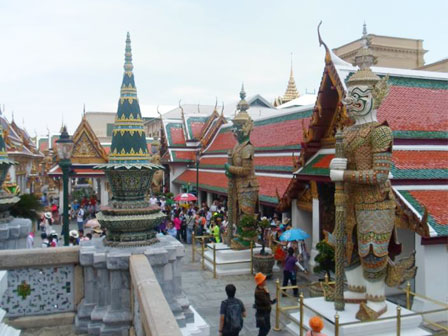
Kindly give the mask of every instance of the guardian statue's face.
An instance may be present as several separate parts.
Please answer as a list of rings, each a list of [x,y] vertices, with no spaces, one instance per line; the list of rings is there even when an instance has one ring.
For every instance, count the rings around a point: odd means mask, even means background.
[[[234,122],[234,124],[232,128],[232,133],[233,131],[234,136],[239,143],[242,143],[244,140],[245,142],[246,137],[245,133],[243,129],[243,124],[238,122]]]
[[[343,104],[346,106],[347,112],[349,116],[355,119],[361,117],[367,116],[368,114],[372,112],[373,106],[373,101],[372,90],[370,86],[363,85],[356,86],[350,87],[346,96],[343,100]]]

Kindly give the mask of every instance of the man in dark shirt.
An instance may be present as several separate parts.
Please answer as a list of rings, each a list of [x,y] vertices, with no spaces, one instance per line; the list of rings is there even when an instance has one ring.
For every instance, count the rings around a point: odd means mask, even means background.
[[[243,303],[239,299],[235,298],[236,288],[233,284],[228,284],[225,288],[226,293],[228,298],[221,303],[220,312],[219,335],[226,336],[238,336],[241,329],[237,330],[231,330],[232,328],[229,324],[236,325],[240,324],[241,328],[243,324],[243,317],[246,317],[246,311]],[[232,323],[231,316],[240,320],[234,322],[236,323]],[[231,311],[237,312],[239,316],[234,316]]]
[[[276,303],[276,299],[272,300],[270,299],[270,295],[268,289],[266,285],[266,276],[262,273],[257,273],[255,276],[256,287],[255,292],[255,298],[256,320],[256,325],[259,329],[259,333],[258,336],[265,336],[268,334],[271,327],[270,318],[271,309],[271,305]]]

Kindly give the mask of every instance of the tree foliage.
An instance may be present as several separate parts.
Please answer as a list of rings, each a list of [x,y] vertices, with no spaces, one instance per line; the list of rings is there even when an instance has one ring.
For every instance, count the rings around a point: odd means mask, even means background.
[[[24,194],[20,196],[20,201],[15,204],[11,207],[10,211],[11,215],[15,217],[28,218],[32,220],[36,220],[39,219],[39,212],[42,211],[43,207],[40,202],[39,198],[33,194]]]
[[[335,267],[334,250],[329,244],[322,240],[316,246],[316,248],[319,252],[314,259],[317,264],[312,270],[316,273],[320,273],[325,272],[330,279],[330,272],[335,272]]]

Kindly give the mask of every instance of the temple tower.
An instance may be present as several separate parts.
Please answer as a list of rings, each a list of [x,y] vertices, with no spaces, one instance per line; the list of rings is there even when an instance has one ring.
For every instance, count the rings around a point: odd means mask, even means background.
[[[124,71],[117,111],[115,119],[111,148],[108,163],[95,167],[104,170],[111,186],[113,196],[109,207],[104,207],[97,217],[102,226],[107,229],[107,236],[104,241],[105,245],[122,247],[148,245],[155,241],[155,233],[154,229],[164,217],[160,211],[159,207],[150,207],[144,198],[150,187],[154,172],[164,168],[160,165],[151,163],[146,142],[146,137],[138,100],[133,71],[131,44],[130,36],[128,32],[126,41]]]
[[[285,93],[283,97],[279,97],[275,99],[274,106],[278,106],[288,102],[297,98],[301,95],[299,93],[297,90],[294,77],[293,71],[293,67],[292,56],[291,58],[291,62],[290,75]]]

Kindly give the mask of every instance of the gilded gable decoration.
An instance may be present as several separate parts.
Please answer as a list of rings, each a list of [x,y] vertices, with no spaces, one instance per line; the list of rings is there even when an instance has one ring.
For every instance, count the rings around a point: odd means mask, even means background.
[[[101,163],[107,163],[107,155],[104,149],[101,145],[97,137],[89,124],[85,115],[83,115],[82,121],[76,130],[73,136],[74,145],[72,152],[72,162],[76,164]]]

